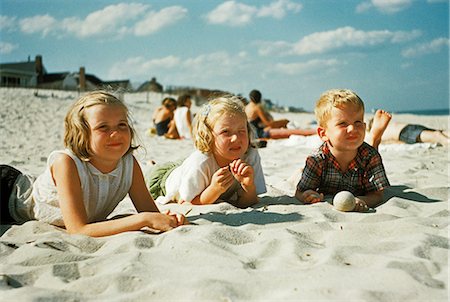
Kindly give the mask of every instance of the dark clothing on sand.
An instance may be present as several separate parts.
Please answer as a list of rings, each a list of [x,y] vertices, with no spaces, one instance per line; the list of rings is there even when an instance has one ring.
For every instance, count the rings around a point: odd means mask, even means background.
[[[399,140],[408,144],[412,144],[421,142],[420,138],[420,134],[425,130],[436,131],[433,129],[431,129],[421,125],[413,124],[407,124],[401,131],[399,136]]]
[[[156,131],[158,136],[161,136],[167,133],[169,129],[169,124],[171,120],[170,118],[167,119],[162,121],[158,123],[155,123],[155,125]]]

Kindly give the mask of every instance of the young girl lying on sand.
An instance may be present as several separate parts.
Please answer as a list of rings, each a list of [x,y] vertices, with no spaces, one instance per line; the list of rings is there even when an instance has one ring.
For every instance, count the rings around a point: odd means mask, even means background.
[[[236,97],[221,97],[211,100],[194,119],[192,136],[197,150],[193,153],[179,165],[175,163],[168,163],[155,166],[149,175],[147,181],[153,196],[160,196],[157,201],[163,203],[174,201],[181,203],[188,202],[201,205],[214,203],[218,200],[225,200],[240,207],[247,207],[258,202],[258,195],[266,192],[265,182],[258,151],[250,145],[250,129],[242,102]]]
[[[50,154],[45,172],[35,179],[8,166],[1,166],[1,203],[2,223],[20,222],[35,219],[66,228],[69,233],[78,233],[93,236],[105,236],[149,227],[161,231],[167,231],[184,223],[184,217],[180,215],[166,215],[159,212],[146,186],[140,166],[132,154],[137,147],[133,145],[135,131],[129,122],[128,109],[118,98],[106,92],[98,91],[89,93],[77,100],[71,107],[66,115],[64,140],[65,150],[55,151]],[[111,220],[105,219],[128,193],[136,209],[139,213],[122,218]]]

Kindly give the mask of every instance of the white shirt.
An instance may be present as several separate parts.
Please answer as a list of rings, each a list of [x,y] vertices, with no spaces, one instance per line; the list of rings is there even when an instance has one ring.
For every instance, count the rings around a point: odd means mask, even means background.
[[[105,220],[118,204],[122,200],[126,197],[131,187],[133,174],[133,157],[131,153],[121,158],[115,170],[109,173],[104,174],[94,167],[90,162],[81,160],[69,150],[62,151],[53,151],[48,157],[46,170],[35,180],[31,194],[32,198],[23,198],[26,196],[17,196],[15,202],[12,206],[10,198],[10,209],[13,209],[12,213],[13,218],[22,220],[27,219],[35,219],[59,226],[64,226],[63,218],[59,204],[56,187],[54,183],[50,169],[53,164],[56,157],[62,153],[66,154],[72,158],[76,165],[81,184],[83,195],[83,201],[89,223]]]
[[[191,139],[191,135],[190,130],[187,119],[189,107],[183,106],[181,107],[177,107],[177,108],[174,112],[174,119],[175,123],[179,136],[187,139]],[[190,119],[192,123],[193,117],[192,113],[190,110]]]
[[[214,157],[211,153],[206,154],[196,150],[187,158],[183,162],[180,166],[174,169],[168,177],[165,184],[166,190],[166,196],[158,201],[164,203],[171,201],[177,201],[182,200],[190,202],[210,185],[213,174],[220,168]],[[261,194],[267,192],[259,154],[255,148],[250,148],[243,160],[254,168],[254,178],[257,194]],[[238,191],[243,190],[237,180],[236,179],[230,188],[221,195],[219,199],[232,202],[238,200]]]

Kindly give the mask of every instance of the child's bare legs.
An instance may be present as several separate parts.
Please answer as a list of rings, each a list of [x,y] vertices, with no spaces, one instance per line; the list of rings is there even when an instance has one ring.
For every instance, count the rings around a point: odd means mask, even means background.
[[[379,109],[375,112],[375,113],[371,130],[367,138],[367,143],[371,145],[373,147],[378,150],[379,144],[381,143],[381,139],[383,134],[387,127],[392,117],[392,116],[389,112]]]
[[[421,132],[420,137],[421,142],[428,143],[438,143],[444,146],[448,146],[450,142],[450,138],[448,136],[448,132],[444,131],[432,130],[425,130]]]

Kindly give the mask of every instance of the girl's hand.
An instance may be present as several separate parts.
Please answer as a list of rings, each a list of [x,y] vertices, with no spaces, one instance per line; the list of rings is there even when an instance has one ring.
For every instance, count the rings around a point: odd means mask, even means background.
[[[159,230],[164,232],[167,231],[171,230],[176,227],[179,226],[179,222],[176,216],[174,215],[168,215],[161,213],[140,212],[142,213],[137,214],[145,215],[145,219],[144,224],[149,227],[153,229]]]
[[[189,224],[189,222],[184,215],[183,215],[179,213],[173,213],[169,210],[168,210],[164,212],[164,214],[175,218],[177,222],[177,226],[185,225]]]
[[[219,169],[213,174],[210,186],[212,186],[222,194],[224,192],[231,186],[234,180],[233,174],[230,171],[228,166]]]
[[[323,201],[324,197],[324,195],[313,190],[306,190],[306,191],[302,193],[303,202],[311,204]]]
[[[253,186],[254,184],[254,172],[253,167],[240,159],[236,159],[238,160],[235,160],[229,164],[230,170],[235,179],[245,188],[246,187]]]

